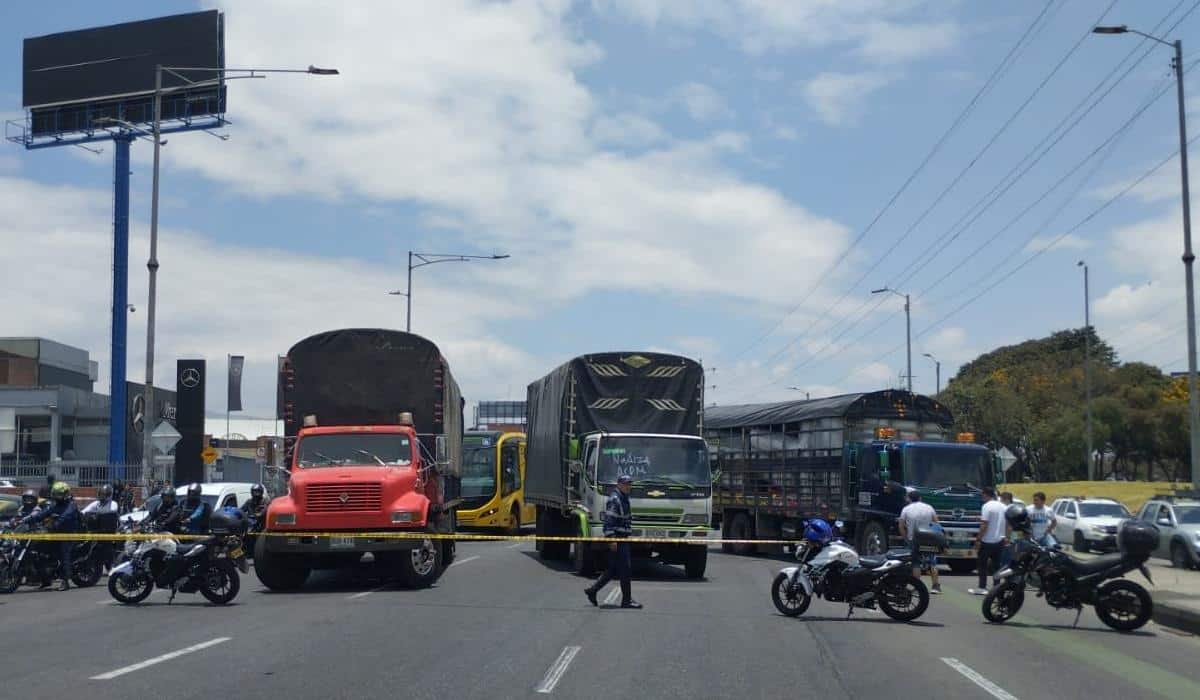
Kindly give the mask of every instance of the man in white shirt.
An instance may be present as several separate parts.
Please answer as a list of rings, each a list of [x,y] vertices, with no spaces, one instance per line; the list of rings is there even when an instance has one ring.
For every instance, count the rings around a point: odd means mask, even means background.
[[[1052,510],[1045,505],[1046,495],[1042,492],[1038,492],[1033,495],[1034,505],[1027,509],[1030,522],[1030,539],[1042,546],[1053,547],[1058,544],[1052,534],[1057,522]]]
[[[981,490],[984,502],[981,511],[980,528],[974,539],[978,550],[977,558],[978,588],[969,589],[969,593],[977,595],[987,595],[987,577],[995,573],[994,569],[999,563],[1002,552],[1007,543],[1007,522],[1005,518],[1006,506],[996,498],[995,489],[986,485]]]
[[[919,579],[923,569],[929,571],[932,581],[931,593],[936,594],[941,592],[937,566],[936,554],[921,554],[917,539],[918,528],[926,527],[938,522],[936,511],[933,507],[921,501],[921,494],[914,490],[908,493],[909,504],[902,509],[899,516],[899,532],[909,542],[912,552],[913,576]]]
[[[111,485],[105,484],[100,486],[97,492],[97,499],[88,505],[81,511],[84,516],[91,513],[118,513],[118,506],[116,502],[112,497],[113,490]]]

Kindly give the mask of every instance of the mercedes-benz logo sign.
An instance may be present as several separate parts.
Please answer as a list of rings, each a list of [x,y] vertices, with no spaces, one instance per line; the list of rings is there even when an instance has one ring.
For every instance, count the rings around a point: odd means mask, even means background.
[[[187,368],[180,374],[180,383],[187,388],[196,388],[200,383],[201,378],[198,370],[194,368]]]
[[[956,520],[960,520],[965,516],[965,512],[963,508],[958,508],[953,511],[953,515]]]

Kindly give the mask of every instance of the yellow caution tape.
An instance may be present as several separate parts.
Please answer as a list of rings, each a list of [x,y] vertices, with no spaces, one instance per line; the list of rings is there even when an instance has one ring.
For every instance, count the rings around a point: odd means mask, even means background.
[[[717,544],[796,545],[799,540],[767,539],[736,539],[687,537],[683,538],[633,537],[624,538],[606,537],[515,535],[494,535],[470,533],[438,533],[403,531],[354,532],[264,531],[250,535],[256,537],[315,538],[393,539],[479,541],[534,542],[565,542],[677,544]],[[75,542],[104,541],[118,542],[169,539],[180,541],[208,539],[212,535],[193,535],[162,533],[44,533],[0,533],[0,540],[7,539],[23,541],[71,541]]]

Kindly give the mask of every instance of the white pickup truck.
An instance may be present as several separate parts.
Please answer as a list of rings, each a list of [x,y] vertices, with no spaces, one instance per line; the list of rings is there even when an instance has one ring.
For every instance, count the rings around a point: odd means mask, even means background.
[[[239,482],[217,482],[201,484],[201,499],[210,504],[214,511],[228,506],[239,507],[251,498],[251,488],[256,484]],[[156,495],[146,500],[139,509],[127,514],[121,518],[122,522],[135,523],[141,522],[160,503],[161,497]],[[175,489],[177,501],[181,503],[185,500],[188,486],[184,485]]]

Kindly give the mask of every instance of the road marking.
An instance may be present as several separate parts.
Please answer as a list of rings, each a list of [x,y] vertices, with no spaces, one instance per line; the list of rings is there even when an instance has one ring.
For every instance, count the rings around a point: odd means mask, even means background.
[[[480,558],[480,556],[476,555],[460,559],[457,559],[446,568],[451,568],[457,565],[467,563],[476,560]]]
[[[535,689],[537,693],[547,694],[551,693],[564,674],[570,664],[582,648],[578,646],[567,646],[563,650],[559,657],[549,669],[541,682]]]
[[[506,547],[504,548],[507,549],[514,549],[519,547],[527,543],[523,542],[517,542],[513,544]]]
[[[351,600],[363,598],[372,594],[372,593],[380,591],[388,586],[384,585],[370,590],[354,594],[346,597],[349,600]]]
[[[231,637],[222,637],[191,646],[102,674],[90,677],[91,680],[109,680],[167,661],[217,645],[231,640]]]
[[[942,657],[941,660],[965,677],[997,699],[1002,700],[1017,700],[1017,698],[1004,690],[980,674],[970,667],[955,658]]]

